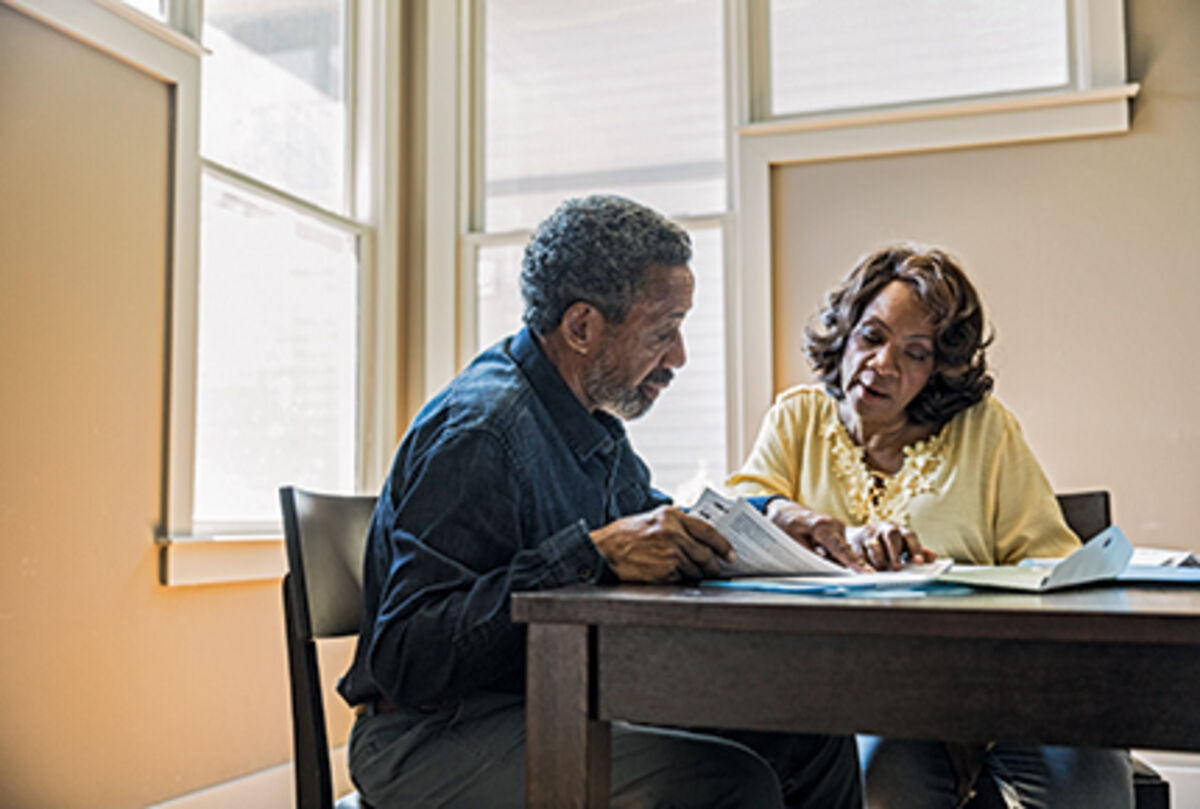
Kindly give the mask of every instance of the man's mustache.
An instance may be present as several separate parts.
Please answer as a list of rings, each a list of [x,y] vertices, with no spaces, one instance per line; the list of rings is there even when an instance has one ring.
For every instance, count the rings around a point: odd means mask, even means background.
[[[645,377],[646,382],[661,386],[669,384],[674,379],[674,372],[667,368],[657,368]]]

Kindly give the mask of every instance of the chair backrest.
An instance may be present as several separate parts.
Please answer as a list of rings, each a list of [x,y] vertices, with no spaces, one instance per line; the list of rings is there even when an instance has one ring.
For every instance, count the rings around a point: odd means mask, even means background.
[[[315,639],[357,634],[363,609],[362,564],[367,533],[376,498],[368,495],[330,495],[313,493],[287,486],[280,489],[288,568],[283,585],[289,671],[291,690],[296,802],[298,809],[330,809],[333,805],[333,791],[327,735]]]
[[[1086,542],[1111,524],[1110,494],[1106,489],[1073,493],[1057,494],[1056,498],[1068,526],[1082,541]]]

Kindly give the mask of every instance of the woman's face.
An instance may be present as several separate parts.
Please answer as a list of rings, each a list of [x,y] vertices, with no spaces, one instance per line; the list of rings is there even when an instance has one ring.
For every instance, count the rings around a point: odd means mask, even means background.
[[[902,281],[892,281],[868,305],[850,333],[840,364],[841,381],[846,403],[863,423],[879,427],[898,426],[907,421],[905,410],[926,384],[934,370],[934,325],[930,316],[911,287]]]

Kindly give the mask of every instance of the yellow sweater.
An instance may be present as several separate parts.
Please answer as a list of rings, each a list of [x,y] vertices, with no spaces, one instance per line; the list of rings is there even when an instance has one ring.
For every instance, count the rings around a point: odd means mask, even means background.
[[[991,396],[955,416],[935,436],[906,448],[904,464],[896,474],[884,477],[882,490],[873,494],[872,473],[838,417],[837,402],[818,386],[798,386],[782,393],[768,412],[755,445],[741,470],[729,478],[728,484],[742,495],[780,494],[852,526],[888,521],[911,528],[926,547],[960,562],[978,564],[1012,564],[1026,557],[1058,557],[1070,553],[1080,543],[1064,522],[1048,481],[1022,435],[1016,418]]]

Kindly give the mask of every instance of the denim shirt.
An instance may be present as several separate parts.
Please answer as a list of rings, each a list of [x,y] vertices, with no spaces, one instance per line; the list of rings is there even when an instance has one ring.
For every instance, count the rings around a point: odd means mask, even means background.
[[[623,516],[649,510],[670,500],[650,486],[648,469],[632,449],[620,420],[602,412],[588,413],[528,331],[523,330],[483,353],[420,411],[404,437],[374,512],[364,559],[365,612],[354,660],[337,689],[352,706],[381,698],[409,707],[443,704],[481,689],[523,693],[526,629],[510,620],[512,592],[545,589],[577,582],[615,581],[615,576],[590,539],[589,532]]]

